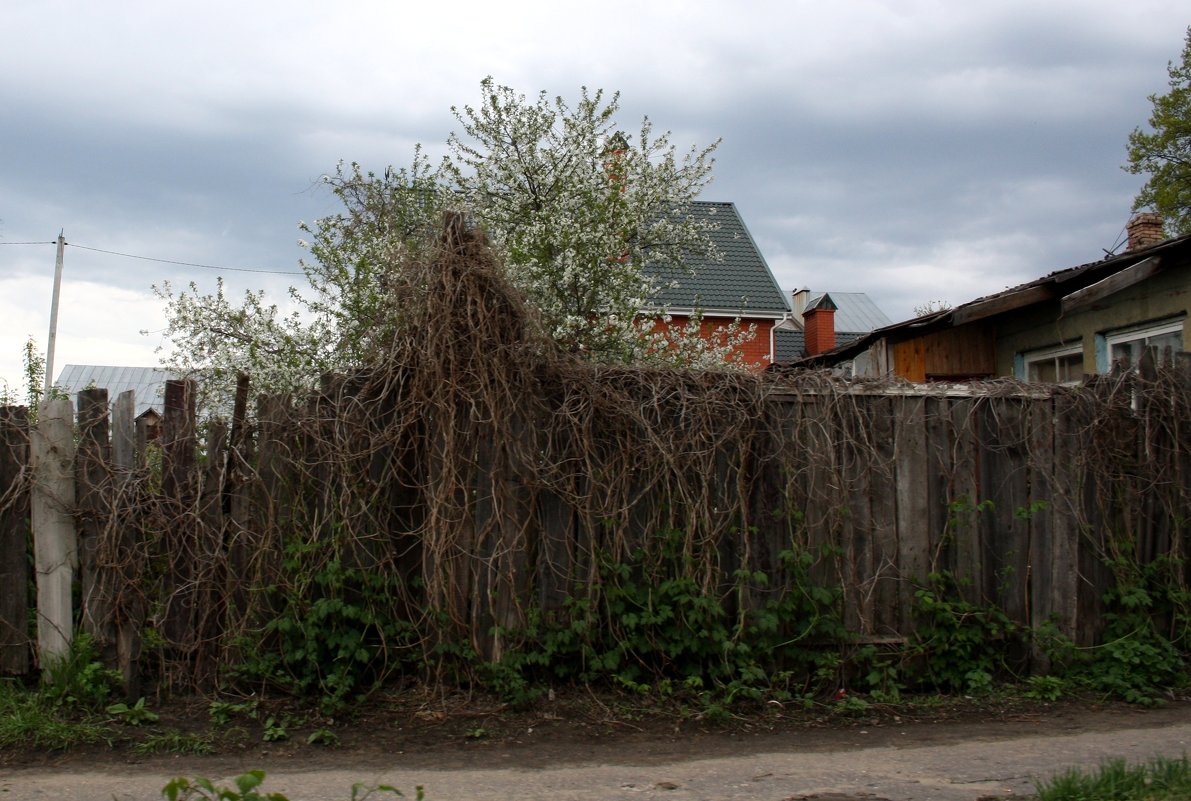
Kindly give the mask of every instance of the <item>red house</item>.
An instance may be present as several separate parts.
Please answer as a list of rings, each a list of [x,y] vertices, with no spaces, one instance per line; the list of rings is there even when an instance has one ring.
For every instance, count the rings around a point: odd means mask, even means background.
[[[670,267],[646,266],[645,271],[656,279],[661,288],[651,300],[649,312],[659,315],[655,330],[682,330],[695,313],[702,314],[701,336],[706,339],[725,336],[724,332],[737,320],[745,327],[754,326],[756,336],[735,350],[741,354],[742,363],[750,369],[761,370],[773,362],[775,357],[774,326],[791,315],[786,297],[740,216],[733,203],[696,201],[690,205],[691,216],[712,223],[714,227],[710,234],[720,258],[718,262],[694,255],[686,262],[689,273]]]

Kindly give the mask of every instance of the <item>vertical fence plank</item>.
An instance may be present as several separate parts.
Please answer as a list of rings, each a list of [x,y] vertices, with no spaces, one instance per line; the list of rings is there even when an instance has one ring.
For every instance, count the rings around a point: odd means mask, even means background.
[[[874,396],[869,406],[873,448],[870,453],[872,482],[872,547],[871,574],[861,578],[866,592],[871,593],[873,613],[873,635],[880,637],[900,634],[902,615],[899,599],[897,489],[895,469],[897,432],[892,397]]]
[[[1057,424],[1054,398],[1032,398],[1027,403],[1028,448],[1030,497],[1033,508],[1028,524],[1031,530],[1028,563],[1028,623],[1033,630],[1038,630],[1056,617],[1055,573],[1054,568],[1057,545],[1054,528],[1055,510],[1055,443]],[[1049,669],[1045,652],[1037,646],[1032,646],[1031,662],[1045,672]]]
[[[1020,623],[1027,622],[1025,588],[1028,578],[1029,524],[1023,515],[1030,505],[1026,446],[1025,418],[1021,398],[992,397],[985,408],[981,470],[982,497],[993,504],[981,517],[981,530],[987,562],[983,587],[985,602],[999,606],[1014,620]]]
[[[1081,439],[1077,461],[1084,473],[1081,519],[1083,524],[1074,568],[1085,581],[1077,595],[1076,629],[1075,640],[1079,646],[1099,645],[1105,595],[1115,580],[1105,561],[1114,558],[1117,544],[1128,544],[1127,530],[1133,483],[1124,468],[1136,454],[1132,414],[1127,410],[1132,396],[1130,376],[1111,375],[1091,384],[1093,401],[1081,405],[1080,435]],[[1105,461],[1112,467],[1105,471]]]
[[[28,673],[30,666],[30,640],[28,634],[28,587],[30,578],[27,554],[29,531],[29,489],[24,476],[29,457],[27,410],[23,407],[0,407],[0,673],[18,675]]]
[[[206,466],[204,471],[198,509],[196,550],[198,555],[196,580],[196,620],[197,646],[194,666],[196,683],[200,688],[209,689],[214,686],[217,674],[225,615],[226,560],[224,554],[224,540],[225,518],[223,506],[223,492],[226,461],[227,425],[221,421],[212,421],[207,430]]]
[[[111,462],[117,473],[125,476],[137,466],[136,458],[135,395],[134,390],[128,390],[119,394],[113,405],[111,419]]]
[[[947,537],[953,555],[949,567],[957,579],[961,598],[970,603],[983,603],[984,559],[980,536],[982,529],[978,520],[983,513],[980,476],[980,422],[984,401],[960,397],[951,403],[949,413],[951,437],[946,446],[951,448],[950,460],[951,468],[947,491],[948,504]]]
[[[1056,397],[1054,403],[1054,451],[1051,498],[1053,506],[1051,533],[1052,550],[1050,568],[1051,591],[1050,614],[1061,634],[1078,643],[1078,618],[1081,594],[1087,592],[1087,583],[1078,568],[1083,526],[1086,519],[1084,499],[1087,492],[1086,466],[1080,455],[1084,443],[1086,416],[1083,412],[1086,405],[1072,394],[1064,393]]]
[[[953,561],[954,543],[949,540],[948,524],[950,519],[951,480],[955,473],[953,466],[955,433],[952,429],[950,410],[955,401],[950,398],[933,396],[925,398],[926,489],[927,487],[926,516],[928,559],[927,569],[931,572],[948,571]]]
[[[37,424],[31,432],[30,451],[33,482],[31,510],[37,590],[38,651],[42,667],[50,660],[67,657],[73,637],[72,585],[77,567],[78,547],[73,515],[75,506],[73,409],[69,399],[50,400],[40,408]]]
[[[475,444],[475,461],[470,467],[470,495],[473,501],[458,530],[460,535],[455,561],[457,604],[467,610],[473,645],[482,658],[496,660],[501,657],[501,638],[493,631],[495,620],[493,613],[499,529],[499,512],[494,498],[495,480],[494,448],[490,432],[473,423],[472,427]]]
[[[526,612],[532,602],[532,590],[530,584],[530,543],[539,539],[531,530],[534,522],[532,498],[526,487],[530,466],[522,461],[524,453],[536,455],[539,451],[534,441],[533,427],[526,425],[519,413],[511,417],[508,434],[510,438],[503,447],[499,457],[498,487],[502,501],[499,532],[499,550],[497,556],[497,598],[493,608],[496,624],[504,630],[524,630],[527,621]]]
[[[916,588],[925,584],[930,565],[929,494],[925,398],[903,396],[892,399],[896,426],[894,460],[896,491],[898,604],[901,612],[899,632],[908,636],[914,629],[913,611]]]
[[[257,396],[257,473],[259,480],[249,496],[249,522],[247,528],[240,532],[249,564],[247,569],[255,588],[278,587],[281,581],[288,528],[293,516],[293,456],[286,421],[292,416],[289,397]],[[277,599],[260,593],[258,601],[262,606],[254,612],[268,618]]]
[[[196,588],[195,583],[198,554],[196,550],[196,528],[194,515],[196,486],[195,467],[196,463],[195,396],[194,382],[185,380],[168,380],[165,389],[165,407],[162,431],[162,494],[172,522],[162,532],[162,545],[169,564],[163,580],[164,600],[163,633],[176,658],[188,657],[192,654],[196,640],[195,619]]]
[[[114,623],[115,627],[117,668],[121,674],[125,697],[131,702],[140,697],[139,657],[141,652],[145,605],[140,585],[143,573],[145,529],[143,522],[146,504],[137,489],[136,471],[141,464],[138,460],[137,431],[135,416],[135,394],[132,389],[118,395],[111,412],[112,434],[112,463],[114,478],[111,490],[116,496],[113,506],[116,548]]]
[[[874,524],[872,515],[873,477],[874,473],[870,448],[868,411],[873,399],[865,396],[849,396],[841,406],[844,417],[842,421],[841,464],[842,478],[847,494],[848,516],[844,527],[845,569],[843,577],[844,607],[844,622],[848,629],[865,638],[874,634],[874,616],[873,593],[864,591],[867,580],[874,575],[872,539]]]
[[[233,408],[227,466],[224,480],[223,501],[227,516],[225,523],[228,555],[228,591],[226,608],[225,628],[237,632],[248,604],[248,587],[250,583],[252,511],[252,486],[249,477],[254,459],[252,438],[248,430],[247,409],[249,390],[249,377],[242,373],[238,375]]]
[[[113,617],[113,549],[107,539],[113,489],[109,455],[108,391],[100,388],[79,391],[77,416],[79,429],[76,473],[77,489],[80,581],[81,589],[81,620],[84,631],[91,636],[104,662],[113,667],[117,664],[116,641]]]

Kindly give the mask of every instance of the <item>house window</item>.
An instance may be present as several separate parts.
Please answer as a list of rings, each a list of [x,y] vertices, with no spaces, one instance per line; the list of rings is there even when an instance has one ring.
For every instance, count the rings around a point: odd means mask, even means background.
[[[1108,368],[1136,369],[1143,354],[1149,349],[1155,365],[1170,365],[1173,361],[1173,354],[1183,351],[1183,319],[1165,321],[1142,328],[1137,328],[1104,335],[1109,357]]]
[[[1023,355],[1023,368],[1019,376],[1028,382],[1053,383],[1070,385],[1079,383],[1083,379],[1084,369],[1083,351],[1081,345],[1072,345],[1033,351]]]

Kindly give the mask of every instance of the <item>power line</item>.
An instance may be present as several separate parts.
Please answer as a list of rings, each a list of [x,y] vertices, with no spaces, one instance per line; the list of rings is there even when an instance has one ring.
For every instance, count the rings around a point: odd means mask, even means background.
[[[85,250],[134,259],[174,265],[224,271],[286,275],[304,275],[304,273],[296,271],[285,271],[238,267],[221,266],[158,258],[126,253],[108,250],[66,242],[67,246],[79,248]]]
[[[291,275],[305,275],[299,271],[286,271],[239,267],[231,267],[164,259],[108,250],[66,242],[65,246],[127,258],[181,266],[185,266],[216,270],[266,274]],[[57,245],[56,241],[36,241],[6,242],[0,241],[0,245]]]

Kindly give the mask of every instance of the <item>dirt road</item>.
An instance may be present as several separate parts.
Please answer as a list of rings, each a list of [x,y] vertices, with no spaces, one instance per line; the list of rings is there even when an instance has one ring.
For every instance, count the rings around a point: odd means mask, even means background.
[[[412,754],[348,751],[312,756],[308,750],[283,753],[256,750],[235,758],[165,758],[133,764],[105,764],[92,758],[80,760],[67,755],[51,764],[0,769],[0,799],[54,799],[58,801],[149,801],[172,776],[200,774],[222,782],[250,767],[268,771],[265,789],[284,793],[293,801],[328,801],[348,798],[353,781],[394,784],[411,797],[417,784],[424,787],[428,801],[572,801],[628,799],[679,801],[786,801],[809,798],[961,801],[1029,795],[1035,780],[1075,766],[1092,767],[1111,756],[1143,761],[1159,754],[1175,758],[1191,751],[1191,715],[1186,704],[1153,712],[1093,713],[1075,719],[953,724],[884,725],[868,729],[790,732],[760,737],[728,735],[680,737],[664,742],[635,739],[593,740],[588,748],[560,753],[530,732],[517,741],[462,745]]]

